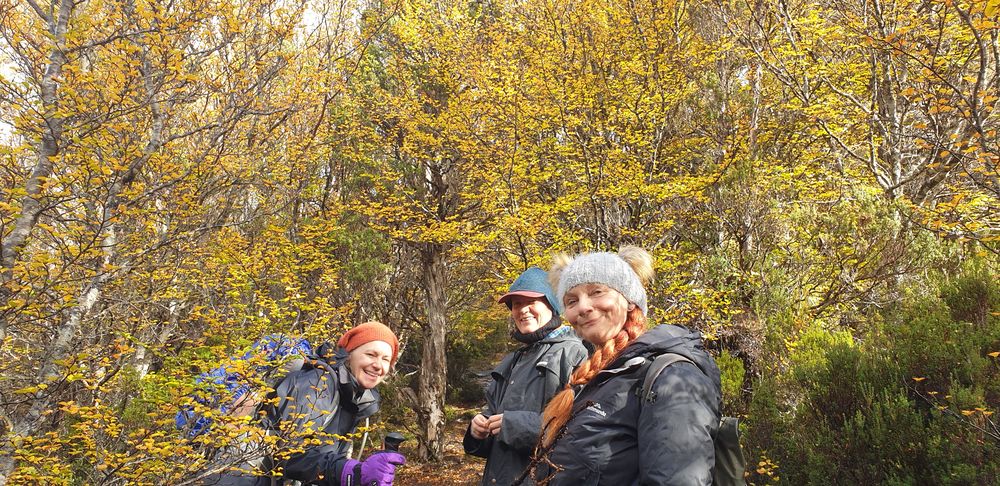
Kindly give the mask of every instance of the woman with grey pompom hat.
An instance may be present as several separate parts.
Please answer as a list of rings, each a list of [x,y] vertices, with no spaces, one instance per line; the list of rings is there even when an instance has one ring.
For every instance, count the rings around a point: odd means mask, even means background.
[[[583,339],[595,347],[589,359],[577,368],[565,389],[554,397],[544,412],[542,437],[532,476],[538,485],[711,485],[715,459],[714,441],[721,419],[721,388],[719,367],[703,347],[700,333],[675,325],[663,324],[647,330],[647,285],[653,278],[652,256],[640,247],[624,247],[616,253],[606,252],[557,257],[551,273],[566,319]],[[647,394],[646,372],[657,357],[668,354],[681,358],[652,376]]]

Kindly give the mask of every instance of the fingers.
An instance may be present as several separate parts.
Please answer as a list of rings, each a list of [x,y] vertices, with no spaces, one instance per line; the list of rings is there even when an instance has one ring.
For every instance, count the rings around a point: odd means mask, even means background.
[[[488,424],[489,434],[494,435],[498,434],[502,426],[503,414],[497,414],[491,416],[488,420]]]
[[[480,440],[484,439],[488,436],[490,432],[488,419],[483,414],[477,414],[472,420],[470,429],[473,437]]]
[[[490,435],[494,435],[498,434],[502,425],[503,414],[499,414],[493,415],[487,418],[481,414],[477,414],[472,420],[470,428],[473,436],[478,439],[483,439]]]
[[[369,457],[370,458],[374,456],[379,456],[379,459],[385,461],[385,462],[402,461],[405,463],[405,456],[401,453],[397,451],[387,450],[379,450],[371,453]]]
[[[396,452],[380,452],[387,455],[386,460],[387,463],[396,466],[404,465],[406,462],[405,456],[400,453]]]

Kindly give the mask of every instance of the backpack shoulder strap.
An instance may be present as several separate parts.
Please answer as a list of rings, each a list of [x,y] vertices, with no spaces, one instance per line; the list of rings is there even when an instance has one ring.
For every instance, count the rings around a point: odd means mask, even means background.
[[[691,360],[679,354],[668,352],[657,356],[651,363],[646,371],[641,390],[639,392],[639,396],[647,401],[652,402],[656,401],[656,394],[652,389],[655,381],[665,368],[678,362],[686,362],[694,364]]]

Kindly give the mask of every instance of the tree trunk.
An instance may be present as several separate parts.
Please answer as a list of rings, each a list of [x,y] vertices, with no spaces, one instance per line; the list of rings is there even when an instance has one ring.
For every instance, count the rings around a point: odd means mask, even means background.
[[[117,237],[115,223],[123,190],[132,183],[153,154],[160,150],[164,142],[164,116],[156,99],[159,73],[151,66],[147,45],[143,44],[143,77],[152,119],[150,135],[141,155],[133,160],[129,166],[107,190],[107,198],[103,203],[100,227],[105,227],[103,238],[104,255],[95,265],[94,274],[81,289],[77,304],[69,313],[65,321],[59,325],[55,339],[49,343],[41,353],[44,357],[43,364],[36,376],[37,383],[49,385],[60,380],[63,369],[59,362],[69,356],[77,343],[77,336],[82,323],[101,299],[103,287],[113,275],[112,264],[116,258]],[[11,428],[9,445],[21,438],[36,434],[41,428],[42,419],[56,398],[57,389],[49,388],[34,392],[29,409],[24,416],[8,417]],[[57,133],[54,129],[49,133],[52,141],[48,142],[44,136],[39,151],[39,160],[32,175],[33,179],[44,159],[47,164],[47,171],[51,171],[51,157],[57,152],[61,128]],[[16,465],[8,451],[0,449],[0,484],[3,484]],[[34,215],[20,242],[11,241],[11,247],[18,251],[41,212],[38,197],[32,198]],[[57,31],[65,35],[72,2],[64,1],[59,16]],[[8,240],[3,242],[4,279],[1,283],[7,283],[7,274],[12,267],[16,252],[11,254],[11,265],[8,266]],[[61,63],[67,61],[61,47],[65,40],[57,40],[56,54],[52,56],[53,62],[58,57]],[[27,203],[17,224],[25,219],[28,209]],[[119,265],[118,271],[127,272],[128,265]],[[56,84],[52,82],[53,97]],[[47,88],[43,85],[43,96]],[[0,326],[0,334],[5,330]]]
[[[64,123],[63,117],[58,114],[58,99],[57,90],[63,67],[67,61],[65,50],[66,35],[74,5],[71,0],[61,0],[56,10],[47,14],[32,2],[31,6],[49,25],[53,44],[48,57],[49,61],[39,84],[39,95],[43,110],[42,125],[35,166],[25,184],[25,194],[22,200],[19,214],[10,233],[0,241],[0,308],[5,308],[13,294],[11,283],[14,277],[14,267],[31,231],[35,227],[44,207],[42,203],[44,182],[52,172],[54,156],[59,152]],[[0,484],[5,484],[15,464],[8,448],[12,444],[8,441],[0,451]],[[9,331],[6,311],[0,315],[0,343],[4,342]],[[14,420],[3,411],[4,422],[15,428]],[[15,436],[12,429],[7,438]]]
[[[57,361],[69,356],[75,343],[77,332],[82,322],[90,313],[99,301],[103,287],[111,274],[106,269],[114,259],[115,237],[114,226],[111,226],[103,242],[105,255],[98,264],[97,273],[81,291],[78,304],[70,311],[65,323],[61,326],[55,339],[43,351],[47,358],[37,376],[37,382],[47,384],[57,382],[62,376],[62,367]],[[32,405],[28,412],[14,423],[13,432],[15,436],[22,437],[32,435],[40,429],[39,424],[44,414],[50,407],[54,390],[41,390],[34,393]]]
[[[25,195],[22,199],[20,213],[10,234],[0,242],[0,259],[2,263],[0,274],[0,308],[5,307],[13,293],[8,284],[13,278],[13,268],[19,255],[42,212],[43,184],[51,173],[53,166],[52,158],[60,151],[64,120],[58,113],[58,95],[57,91],[63,67],[67,61],[65,50],[66,35],[74,3],[70,0],[61,0],[55,18],[48,17],[39,9],[35,9],[50,26],[53,44],[48,57],[49,61],[39,85],[39,95],[43,110],[40,137],[35,165],[25,184]],[[0,314],[0,343],[4,340],[8,332],[8,323],[5,315]]]
[[[423,461],[438,461],[442,459],[444,441],[446,377],[447,366],[445,353],[446,341],[446,311],[444,249],[442,245],[426,244],[421,249],[421,262],[426,300],[427,323],[424,329],[421,368],[418,379],[417,402],[416,407],[420,424],[423,428],[418,453],[419,459]]]

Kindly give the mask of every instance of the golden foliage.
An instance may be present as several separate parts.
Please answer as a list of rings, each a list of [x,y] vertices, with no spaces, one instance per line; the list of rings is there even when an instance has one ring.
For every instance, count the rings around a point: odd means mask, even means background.
[[[210,468],[206,446],[235,444],[258,431],[250,419],[220,416],[217,434],[188,442],[175,435],[169,419],[193,389],[190,380],[266,333],[282,331],[325,340],[361,317],[380,318],[410,332],[427,326],[426,279],[443,276],[442,322],[494,317],[491,299],[528,265],[548,266],[553,253],[638,246],[650,249],[658,278],[650,289],[652,321],[688,323],[727,343],[741,342],[753,360],[765,338],[754,313],[779,304],[788,313],[786,335],[767,338],[790,350],[810,318],[836,328],[860,308],[890,302],[898,279],[918,275],[927,237],[975,243],[975,252],[996,252],[1000,241],[997,128],[1000,74],[995,58],[998,2],[905,0],[879,11],[851,2],[508,1],[471,3],[431,0],[357,2],[243,0],[95,0],[32,8],[38,2],[14,2],[0,9],[0,120],[0,233],[4,248],[0,300],[0,367],[4,427],[15,430],[3,451],[18,465],[7,479],[13,483],[127,482],[141,484],[189,481]],[[758,474],[777,480],[777,466],[764,456]],[[422,263],[432,249],[440,266]]]

